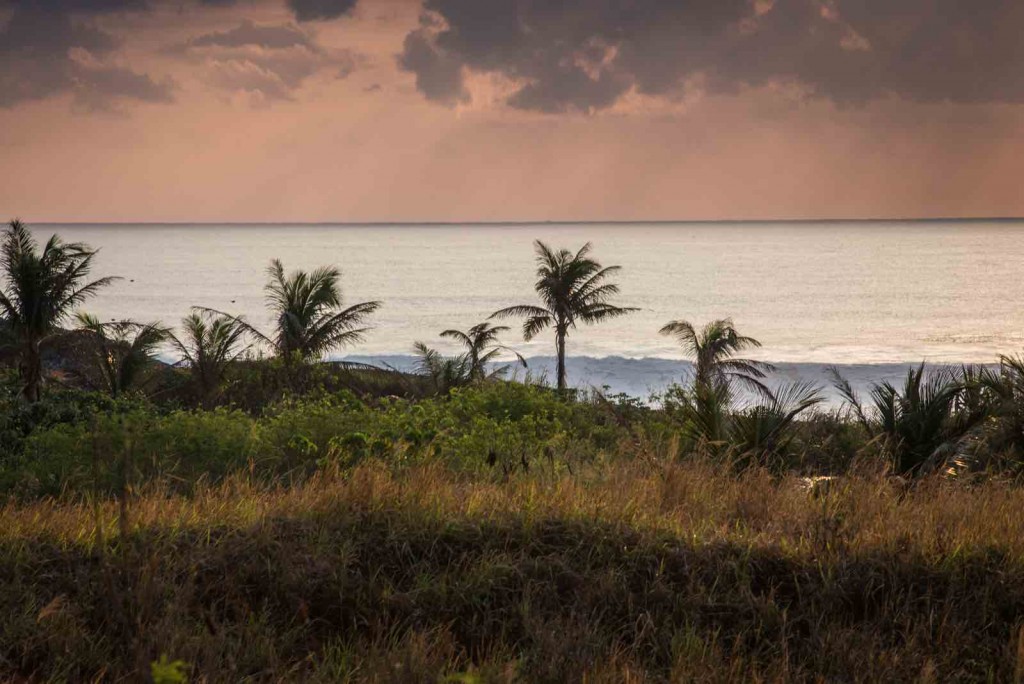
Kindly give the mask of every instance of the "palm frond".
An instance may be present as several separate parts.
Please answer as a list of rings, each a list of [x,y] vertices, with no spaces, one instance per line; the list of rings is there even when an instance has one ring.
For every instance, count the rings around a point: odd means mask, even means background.
[[[490,318],[497,318],[522,317],[530,316],[535,317],[547,316],[551,313],[547,309],[531,305],[517,305],[501,309],[491,314]]]
[[[841,375],[837,367],[833,365],[829,365],[826,369],[826,373],[830,378],[832,385],[844,400],[849,408],[852,410],[860,423],[871,432],[871,426],[859,397],[848,380]]]
[[[200,306],[192,306],[193,311],[229,319],[240,328],[257,340],[271,347],[275,347],[275,342],[246,321],[243,317],[212,308]]]
[[[796,436],[795,431],[791,429],[798,416],[823,402],[820,391],[814,384],[804,382],[786,384],[779,388],[769,400],[735,415],[730,425],[730,441],[740,454],[745,454],[763,464],[769,458],[776,459],[785,453]]]

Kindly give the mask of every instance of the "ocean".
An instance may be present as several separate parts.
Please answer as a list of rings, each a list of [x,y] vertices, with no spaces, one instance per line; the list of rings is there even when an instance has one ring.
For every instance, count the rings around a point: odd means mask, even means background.
[[[621,265],[619,304],[640,307],[634,315],[572,332],[568,344],[570,383],[643,396],[660,390],[686,372],[680,350],[657,330],[669,320],[682,318],[698,324],[717,318],[731,317],[739,331],[763,342],[754,357],[779,364],[781,378],[823,381],[823,368],[833,363],[860,387],[873,380],[897,378],[912,363],[992,363],[1000,353],[1018,353],[1024,345],[1024,221],[878,221],[874,222],[807,222],[423,225],[195,224],[37,224],[31,227],[42,240],[53,233],[100,248],[93,274],[123,277],[84,307],[104,319],[125,317],[174,325],[196,304],[244,315],[257,326],[270,323],[262,292],[268,261],[281,258],[287,270],[337,264],[346,301],[383,300],[365,342],[335,355],[408,366],[414,340],[448,351],[454,349],[437,335],[446,328],[467,329],[501,307],[534,301],[534,239],[574,250],[589,240],[599,262]],[[504,340],[533,361],[532,371],[550,376],[553,337],[548,333],[527,344],[514,329]]]

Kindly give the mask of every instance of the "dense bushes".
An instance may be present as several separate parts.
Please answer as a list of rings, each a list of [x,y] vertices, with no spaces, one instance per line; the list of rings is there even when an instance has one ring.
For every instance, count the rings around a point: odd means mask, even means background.
[[[380,457],[396,467],[437,459],[453,470],[474,471],[496,467],[502,472],[528,467],[540,457],[553,471],[613,449],[627,432],[599,404],[583,401],[569,402],[550,389],[513,383],[488,383],[453,391],[448,397],[415,401],[397,398],[363,401],[350,392],[284,400],[257,417],[232,409],[159,411],[143,404],[110,404],[105,410],[70,414],[66,420],[39,422],[23,440],[19,452],[0,463],[0,488],[22,496],[54,495],[63,492],[106,491],[160,481],[174,489],[187,490],[201,479],[218,480],[231,472],[245,471],[258,479],[295,480],[329,464],[347,467],[369,457]]]
[[[27,436],[60,425],[88,422],[97,416],[110,415],[128,412],[150,406],[149,402],[137,396],[123,396],[115,399],[106,394],[76,389],[64,389],[49,392],[39,401],[31,404],[19,398],[19,385],[13,372],[0,372],[0,466],[22,452]]]
[[[54,495],[64,491],[75,493],[96,489],[106,492],[125,486],[130,487],[156,480],[189,487],[200,479],[216,479],[245,467],[256,447],[255,425],[251,418],[240,412],[220,409],[208,412],[175,411],[164,416],[140,409],[124,413],[94,415],[91,419],[37,430],[26,440],[21,454],[0,468],[0,485],[19,495]]]
[[[540,468],[549,474],[611,459],[680,459],[695,454],[709,455],[737,469],[768,467],[773,473],[846,474],[857,460],[904,475],[993,469],[1018,472],[1023,441],[1019,437],[1019,375],[939,373],[925,382],[922,368],[910,371],[905,388],[879,386],[872,395],[873,405],[823,411],[813,388],[794,384],[753,405],[738,406],[728,397],[692,386],[671,388],[654,407],[628,397],[558,391],[543,386],[493,380],[452,388],[446,394],[421,396],[415,376],[318,364],[296,367],[291,380],[279,359],[237,362],[219,408],[191,408],[176,399],[126,394],[115,400],[101,393],[52,388],[34,405],[19,399],[14,381],[0,386],[0,495],[30,496],[124,492],[158,482],[175,491],[189,492],[202,479],[216,481],[240,471],[259,481],[291,483],[329,466],[347,468],[371,457],[398,468],[434,460],[454,471],[507,477],[516,471]],[[390,383],[406,387],[405,397],[381,393]],[[892,399],[880,407],[874,394]],[[236,404],[230,396],[247,396]]]

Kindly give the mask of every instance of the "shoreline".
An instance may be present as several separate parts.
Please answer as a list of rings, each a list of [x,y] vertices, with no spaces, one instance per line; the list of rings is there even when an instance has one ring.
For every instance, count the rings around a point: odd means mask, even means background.
[[[693,366],[690,361],[657,357],[632,358],[617,356],[600,357],[568,356],[566,360],[570,385],[582,389],[608,387],[608,392],[614,394],[623,393],[646,401],[653,393],[662,392],[671,385],[682,381]],[[769,387],[792,382],[812,382],[821,388],[825,406],[836,407],[842,403],[826,371],[833,365],[860,395],[865,395],[873,383],[888,382],[899,385],[909,369],[920,365],[921,361],[912,362],[864,363],[772,362],[776,369],[768,378]],[[379,365],[386,364],[402,371],[413,371],[418,358],[410,354],[349,354],[328,358],[329,362],[347,361]],[[524,378],[524,370],[534,377],[553,377],[555,364],[554,356],[527,356],[528,368],[516,367],[509,374],[510,378]],[[962,365],[958,362],[929,362],[925,363],[929,368],[954,367]],[[994,368],[998,365],[994,363],[966,363]]]

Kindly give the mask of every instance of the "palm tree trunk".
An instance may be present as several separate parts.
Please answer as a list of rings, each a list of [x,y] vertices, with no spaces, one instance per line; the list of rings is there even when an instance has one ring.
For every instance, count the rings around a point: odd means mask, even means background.
[[[557,376],[557,387],[560,392],[566,389],[565,346],[566,331],[560,327],[556,332]]]
[[[38,340],[29,340],[26,345],[21,371],[23,385],[23,395],[31,404],[39,401],[41,394],[42,370],[42,361]]]

